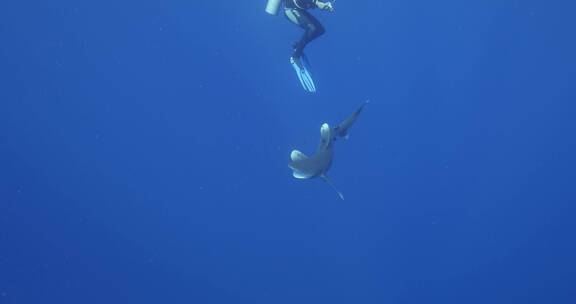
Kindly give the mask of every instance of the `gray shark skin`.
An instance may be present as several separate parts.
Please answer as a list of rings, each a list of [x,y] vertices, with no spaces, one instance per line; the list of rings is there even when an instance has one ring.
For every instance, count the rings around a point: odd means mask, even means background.
[[[333,132],[335,132],[334,140],[336,140],[338,137],[347,139],[348,137],[348,132],[349,128],[353,125],[365,106],[365,105],[369,103],[369,101],[365,101],[357,110],[333,129]]]
[[[300,179],[310,179],[320,177],[335,190],[341,199],[344,200],[342,193],[335,188],[328,177],[327,173],[331,166],[333,160],[334,150],[334,142],[339,138],[348,138],[348,131],[355,122],[365,106],[369,101],[365,101],[357,110],[335,127],[331,128],[326,122],[320,127],[321,139],[315,154],[309,157],[297,150],[291,151],[291,161],[288,165],[293,171],[293,177]]]

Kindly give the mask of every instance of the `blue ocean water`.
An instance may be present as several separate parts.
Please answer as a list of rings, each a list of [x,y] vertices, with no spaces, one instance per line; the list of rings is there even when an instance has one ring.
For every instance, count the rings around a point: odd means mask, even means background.
[[[40,1],[0,1],[0,304],[56,303],[476,303],[576,303],[576,206],[576,104],[576,46],[572,3],[533,1],[336,1],[334,14],[314,11],[328,32],[307,48],[319,93],[312,95],[303,91],[289,64],[290,47],[301,31],[282,17],[264,14],[265,1]],[[311,154],[316,147],[322,122],[338,123],[366,99],[371,100],[346,141],[338,142],[330,177],[347,198],[342,202],[322,180],[294,180],[287,165],[292,148]]]

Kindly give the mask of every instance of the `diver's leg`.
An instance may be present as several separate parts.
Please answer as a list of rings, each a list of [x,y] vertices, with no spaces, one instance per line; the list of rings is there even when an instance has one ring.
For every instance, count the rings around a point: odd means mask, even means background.
[[[322,24],[318,21],[318,19],[308,12],[306,11],[302,11],[302,15],[303,17],[306,21],[307,27],[308,39],[307,43],[317,38],[325,33],[325,29]]]
[[[312,15],[306,11],[302,10],[300,13],[300,21],[301,26],[305,31],[299,42],[295,45],[294,52],[294,56],[301,57],[303,51],[307,44],[318,37],[325,33],[325,30],[321,23]]]
[[[286,17],[288,20],[296,25],[301,27],[299,16],[300,14],[298,9],[286,8],[284,12]]]
[[[294,9],[286,9],[285,12],[286,17],[292,22],[296,24],[305,30],[304,34],[298,42],[294,46],[294,52],[292,56],[296,58],[301,57],[304,49],[309,42],[324,34],[325,30],[319,21],[312,15],[306,11],[302,10]]]

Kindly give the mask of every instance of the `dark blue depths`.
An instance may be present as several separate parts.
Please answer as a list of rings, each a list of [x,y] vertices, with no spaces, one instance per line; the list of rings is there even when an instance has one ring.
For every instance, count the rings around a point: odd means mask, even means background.
[[[335,14],[316,12],[328,33],[307,47],[318,91],[314,96],[303,91],[289,64],[290,46],[301,33],[283,18],[264,14],[264,1],[20,1],[0,2],[0,304],[63,303],[575,303],[575,156],[576,73],[573,4],[530,1],[337,1]],[[343,203],[321,180],[303,181],[293,179],[287,164],[291,149],[314,152],[322,122],[337,123],[367,98],[372,101],[350,133],[350,140],[337,143],[335,161],[329,176],[348,198]]]

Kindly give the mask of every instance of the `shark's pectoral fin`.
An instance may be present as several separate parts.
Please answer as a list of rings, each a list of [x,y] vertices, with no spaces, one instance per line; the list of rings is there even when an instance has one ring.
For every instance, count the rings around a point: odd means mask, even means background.
[[[291,153],[290,158],[291,156],[292,164],[288,166],[293,170],[293,176],[298,179],[307,179],[311,177],[310,174],[307,174],[299,169],[299,164],[308,160],[310,159],[303,153],[297,150],[293,150]]]
[[[306,179],[310,178],[309,176],[297,170],[293,170],[293,177],[297,178],[298,179]]]
[[[291,153],[291,160],[294,162],[296,162],[301,161],[309,159],[308,158],[305,154],[297,150],[293,150]]]
[[[344,200],[344,196],[343,195],[334,185],[328,177],[327,175],[323,174],[322,173],[321,177],[338,195],[341,200]]]

